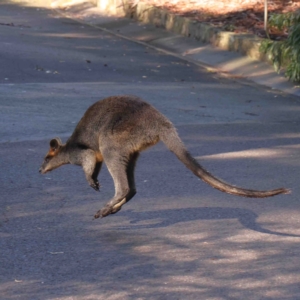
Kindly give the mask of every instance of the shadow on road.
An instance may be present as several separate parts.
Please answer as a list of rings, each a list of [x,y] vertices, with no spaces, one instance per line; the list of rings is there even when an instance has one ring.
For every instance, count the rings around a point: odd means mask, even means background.
[[[287,234],[273,231],[264,228],[256,222],[258,215],[248,209],[213,207],[205,207],[203,208],[190,208],[153,211],[136,212],[132,210],[128,210],[124,212],[120,212],[119,215],[127,217],[133,226],[122,227],[119,229],[131,229],[154,228],[159,228],[171,226],[175,224],[200,220],[211,220],[238,219],[241,224],[246,228],[252,230],[263,233],[291,237],[300,237],[300,235]],[[157,220],[157,222],[153,224],[141,224],[150,220]]]

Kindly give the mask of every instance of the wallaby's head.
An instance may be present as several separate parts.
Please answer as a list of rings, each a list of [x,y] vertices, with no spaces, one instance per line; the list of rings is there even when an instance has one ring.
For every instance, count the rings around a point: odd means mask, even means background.
[[[46,155],[44,159],[44,161],[39,170],[40,174],[44,174],[65,164],[69,162],[66,161],[66,154],[65,156],[62,150],[63,150],[64,146],[59,138],[55,138],[50,141],[50,149]]]

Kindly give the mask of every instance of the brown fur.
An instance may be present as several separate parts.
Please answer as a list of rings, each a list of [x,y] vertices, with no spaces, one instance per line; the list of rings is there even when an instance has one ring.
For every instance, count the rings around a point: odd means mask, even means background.
[[[189,153],[180,139],[174,126],[169,120],[153,107],[136,96],[112,96],[97,102],[90,107],[79,122],[70,138],[63,145],[58,138],[50,140],[50,148],[40,169],[43,174],[65,164],[69,163],[82,166],[88,182],[95,190],[99,190],[99,183],[97,178],[104,160],[114,181],[115,189],[115,195],[103,208],[96,213],[95,218],[102,217],[115,213],[121,209],[122,205],[129,201],[136,193],[134,177],[134,168],[140,152],[157,143],[161,140],[194,174],[213,187],[221,191],[241,196],[259,198],[267,197],[290,192],[283,188],[267,191],[248,190],[230,185],[212,175],[201,166]]]

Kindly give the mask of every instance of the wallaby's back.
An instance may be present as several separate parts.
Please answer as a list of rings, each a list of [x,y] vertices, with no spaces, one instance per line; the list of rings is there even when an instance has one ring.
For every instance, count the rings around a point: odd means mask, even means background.
[[[95,103],[88,109],[76,127],[72,135],[69,139],[67,143],[72,144],[72,143],[81,144],[94,150],[99,152],[99,147],[104,147],[103,143],[109,142],[111,147],[132,147],[132,152],[141,151],[148,147],[157,143],[161,134],[167,130],[174,127],[170,121],[151,105],[135,96],[116,96],[106,98]]]

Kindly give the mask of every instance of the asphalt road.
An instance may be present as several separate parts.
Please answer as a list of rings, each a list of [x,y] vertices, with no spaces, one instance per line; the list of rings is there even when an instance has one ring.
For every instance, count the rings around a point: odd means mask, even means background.
[[[300,299],[300,213],[298,168],[300,163],[299,99],[246,81],[227,79],[206,71],[195,65],[61,17],[52,11],[0,2],[0,181],[0,299],[45,300],[172,299]],[[115,94],[134,94],[142,97],[170,118],[177,127],[180,135],[192,154],[213,174],[233,184],[254,189],[291,188],[292,194],[266,199],[245,199],[216,191],[198,179],[188,170],[161,144],[143,153],[138,163],[136,175],[138,194],[115,215],[93,221],[93,215],[114,193],[112,181],[105,167],[99,177],[102,187],[98,194],[87,185],[82,170],[75,166],[66,166],[43,176],[37,172],[48,147],[49,139],[56,136],[66,140],[86,109],[97,100]]]

